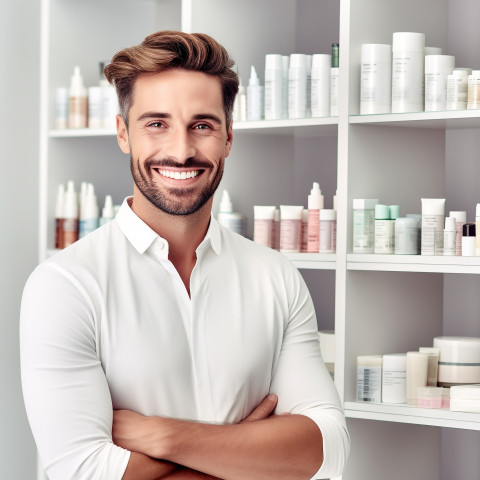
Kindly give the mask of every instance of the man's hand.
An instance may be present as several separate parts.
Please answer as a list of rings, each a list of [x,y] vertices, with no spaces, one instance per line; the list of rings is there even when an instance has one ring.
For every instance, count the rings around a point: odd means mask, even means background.
[[[138,452],[153,456],[153,452],[150,451],[148,447],[155,444],[158,437],[158,431],[161,427],[162,418],[158,417],[148,417],[129,410],[116,410],[113,415],[113,421],[112,434],[114,443],[117,445],[132,451]],[[272,415],[278,400],[275,394],[270,394],[262,400],[262,401],[241,423],[253,422],[266,419]]]

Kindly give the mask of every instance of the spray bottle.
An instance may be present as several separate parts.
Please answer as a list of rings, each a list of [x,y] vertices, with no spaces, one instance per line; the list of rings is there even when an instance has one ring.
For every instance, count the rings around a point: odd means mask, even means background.
[[[104,206],[102,210],[102,215],[100,219],[99,224],[100,226],[104,225],[110,221],[114,219],[114,214],[113,201],[111,195],[106,195],[105,200]]]
[[[82,238],[93,231],[98,228],[99,218],[99,210],[97,200],[97,198],[95,194],[93,185],[89,182],[87,189],[87,193],[83,202],[82,207],[80,211],[79,232],[79,238]]]

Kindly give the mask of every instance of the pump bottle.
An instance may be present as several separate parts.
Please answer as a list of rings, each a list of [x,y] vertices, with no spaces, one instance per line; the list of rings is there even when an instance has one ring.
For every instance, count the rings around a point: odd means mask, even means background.
[[[102,210],[102,216],[100,217],[99,224],[100,226],[104,225],[110,221],[114,219],[114,214],[113,201],[111,195],[106,195],[105,200],[104,206]]]
[[[63,247],[67,247],[75,242],[78,238],[78,204],[77,195],[74,188],[74,181],[69,181],[67,185],[67,189],[65,193],[63,211]]]

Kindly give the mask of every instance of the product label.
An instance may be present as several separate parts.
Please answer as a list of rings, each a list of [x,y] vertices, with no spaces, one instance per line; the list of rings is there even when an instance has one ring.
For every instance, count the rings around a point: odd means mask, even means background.
[[[316,209],[308,209],[308,223],[307,230],[308,228],[307,245],[307,251],[310,253],[319,253],[319,247],[320,227],[319,214],[320,210]]]
[[[376,62],[374,63],[362,63],[361,68],[361,103],[369,103],[390,104],[391,98],[391,65],[387,62]]]
[[[425,74],[425,111],[431,111],[446,110],[447,81],[447,74],[432,73],[428,74]]]
[[[381,402],[381,384],[382,368],[369,366],[368,367],[358,366],[357,369],[357,391],[356,400],[364,402]]]
[[[330,112],[331,116],[338,116],[338,103],[339,81],[339,77],[338,73],[331,73],[330,80]]]
[[[301,246],[301,223],[303,223],[299,220],[289,219],[282,219],[280,227],[280,250],[286,252],[300,252]]]
[[[273,230],[273,220],[263,219],[255,219],[254,222],[254,239],[253,237],[254,242],[264,245],[271,248],[273,247],[273,240],[272,236]]]
[[[394,220],[375,220],[375,243],[374,252],[377,254],[393,254],[395,250],[394,226],[395,224]]]
[[[392,102],[412,104],[417,104],[420,109],[423,105],[424,77],[424,54],[419,52],[397,52],[393,54],[392,65]]]
[[[336,249],[336,221],[332,220],[321,220],[320,223],[320,234],[319,253],[335,253]]]
[[[353,210],[353,253],[374,253],[374,228],[375,214],[374,210]]]
[[[443,255],[443,233],[444,215],[422,215],[421,255]]]
[[[383,369],[382,392],[382,401],[392,403],[406,403],[406,370],[387,370]]]

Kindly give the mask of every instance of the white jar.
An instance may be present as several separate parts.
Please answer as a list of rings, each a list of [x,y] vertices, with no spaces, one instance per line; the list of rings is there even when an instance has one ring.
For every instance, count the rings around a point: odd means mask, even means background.
[[[311,85],[311,107],[312,117],[326,117],[330,116],[330,75],[331,55],[325,54],[315,54],[312,58]]]
[[[455,57],[448,55],[427,55],[425,58],[425,111],[441,111],[446,110],[447,98],[447,83],[448,75],[453,73],[455,65]]]
[[[290,119],[298,119],[306,117],[307,109],[307,56],[303,54],[290,54],[290,60],[288,82],[288,115]]]
[[[404,217],[400,217],[395,220],[395,254],[408,255],[415,255],[419,254],[418,246],[419,244],[419,223],[416,218]]]

